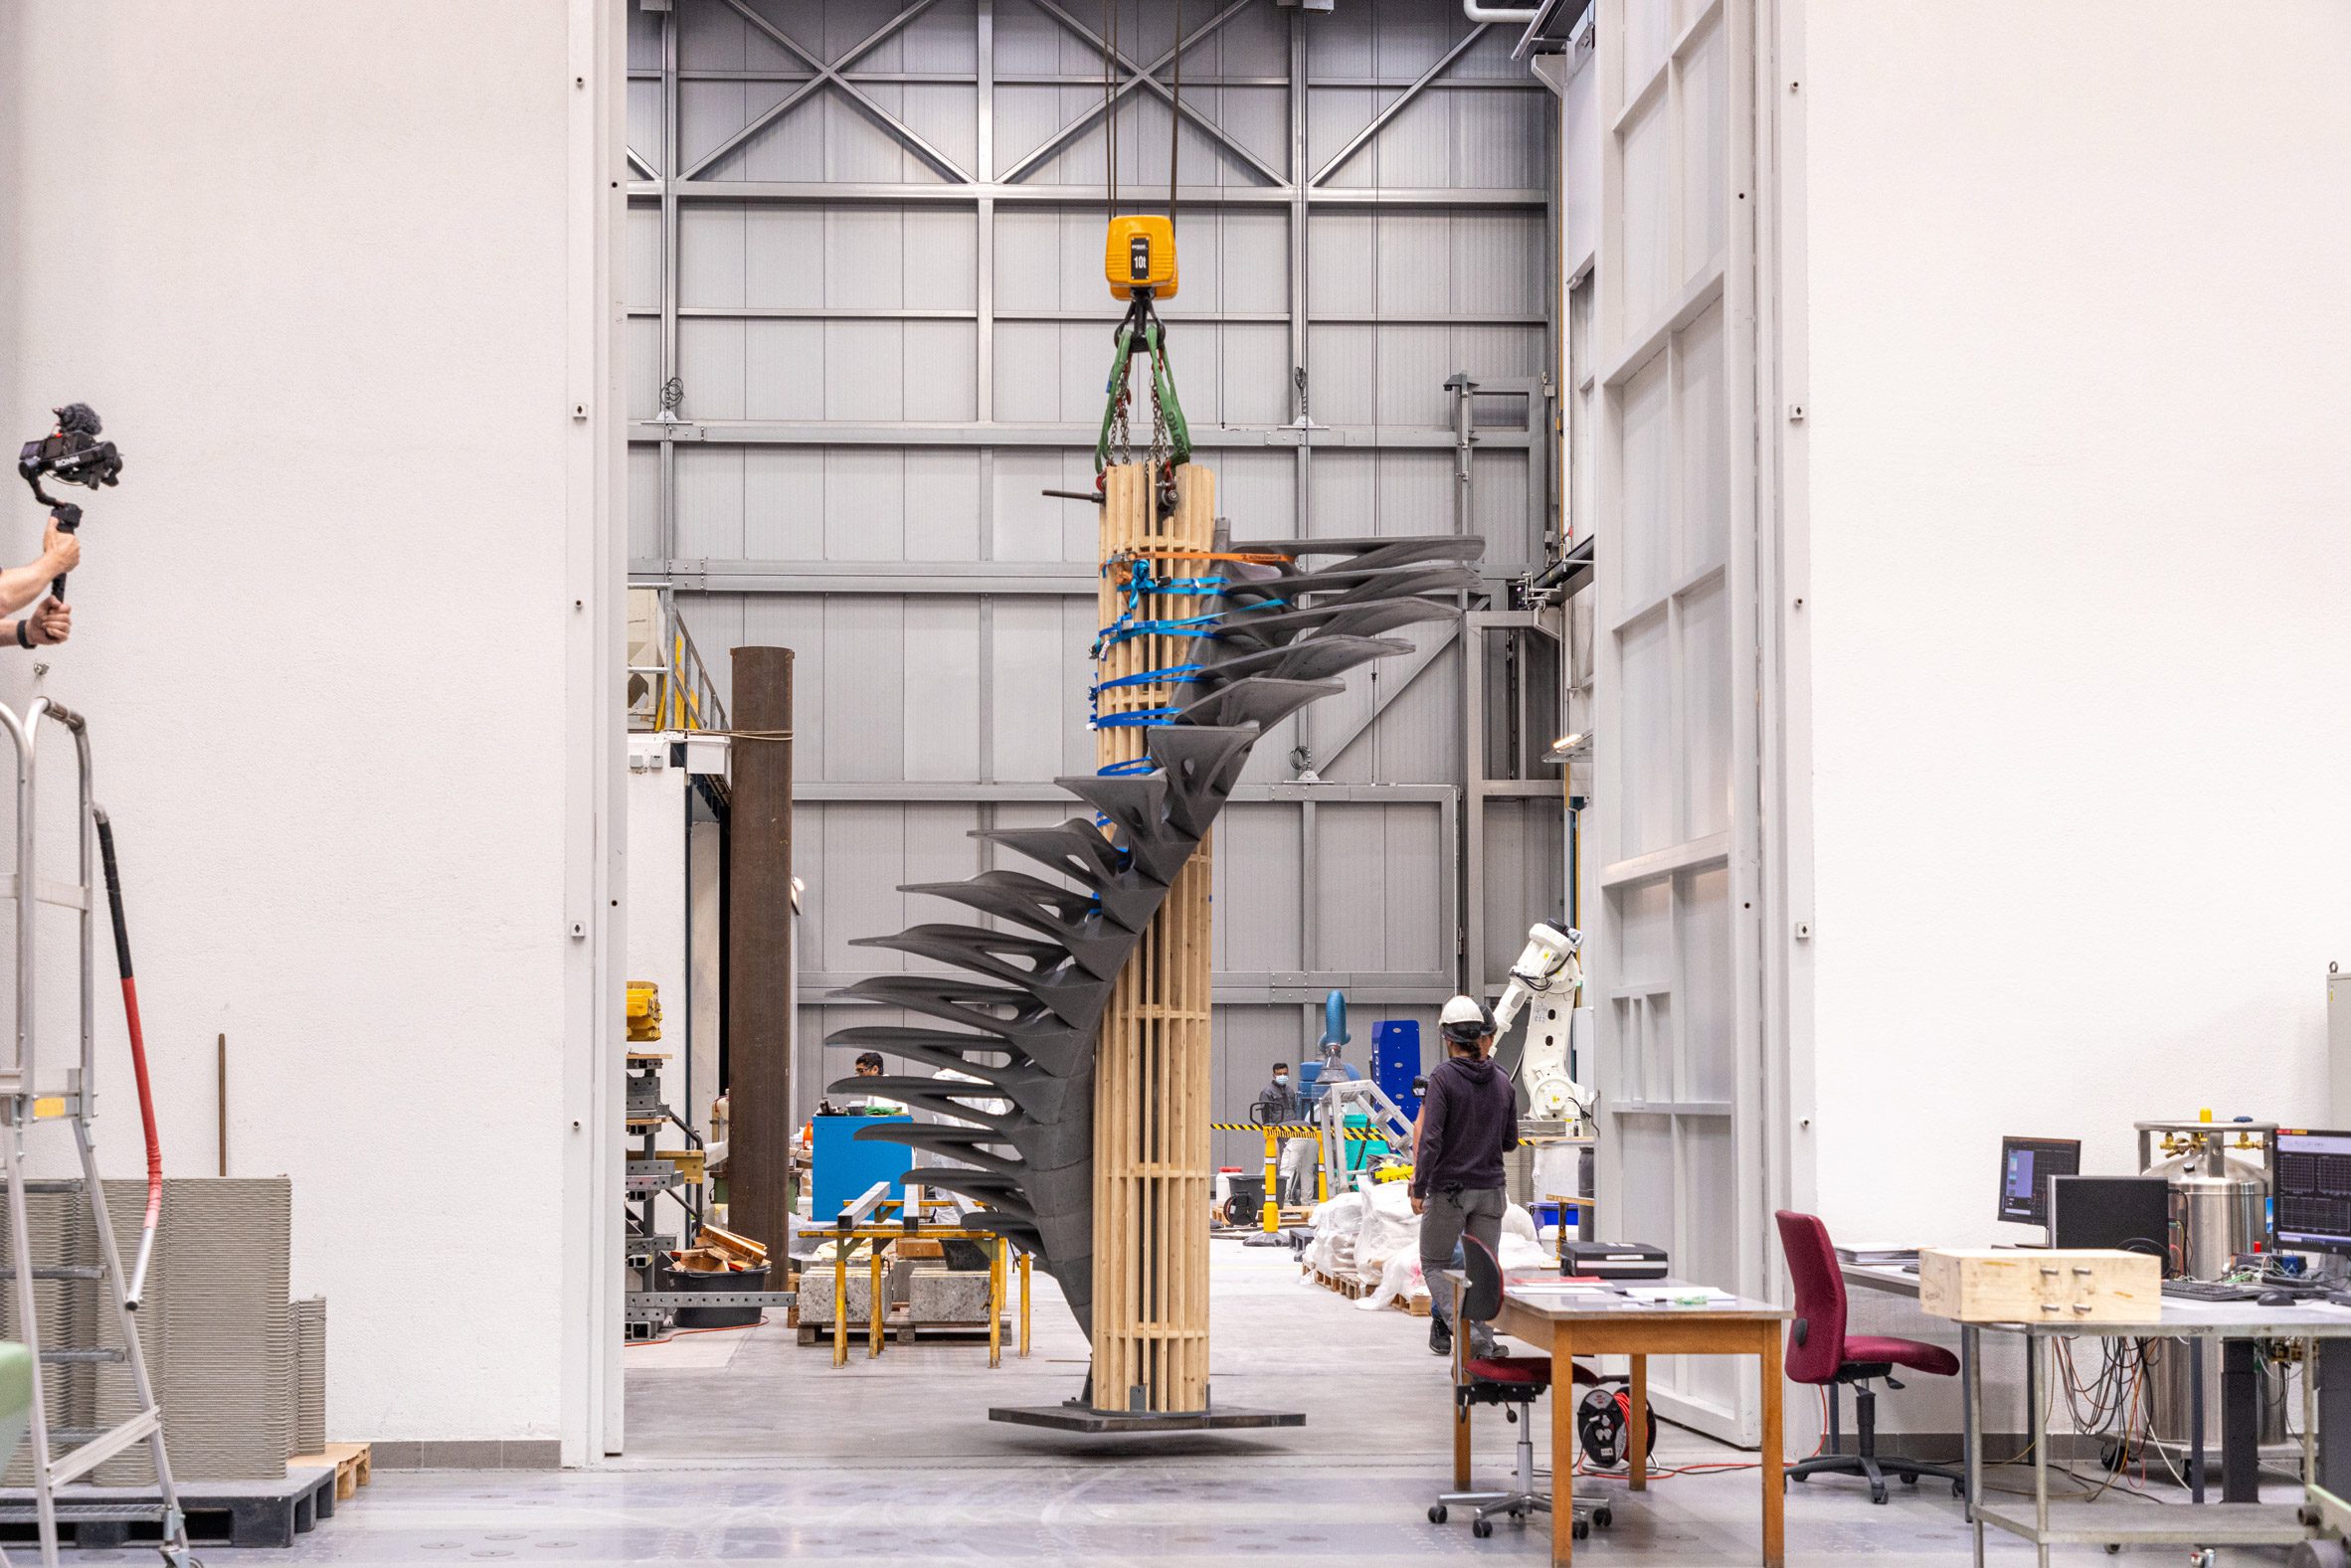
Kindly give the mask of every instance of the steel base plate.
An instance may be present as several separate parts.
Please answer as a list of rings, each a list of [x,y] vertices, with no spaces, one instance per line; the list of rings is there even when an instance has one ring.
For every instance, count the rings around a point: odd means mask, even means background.
[[[1177,1413],[1106,1411],[1073,1402],[1058,1405],[1031,1407],[992,1407],[988,1415],[992,1421],[1079,1433],[1112,1435],[1300,1427],[1305,1426],[1305,1413],[1256,1410],[1237,1407],[1217,1407],[1207,1411]]]

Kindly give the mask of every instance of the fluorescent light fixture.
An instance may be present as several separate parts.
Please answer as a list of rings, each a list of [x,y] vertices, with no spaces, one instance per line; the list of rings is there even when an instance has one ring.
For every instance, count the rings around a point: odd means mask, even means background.
[[[1555,739],[1549,751],[1544,754],[1541,761],[1551,764],[1563,764],[1567,762],[1571,753],[1590,739],[1586,732],[1574,732]]]

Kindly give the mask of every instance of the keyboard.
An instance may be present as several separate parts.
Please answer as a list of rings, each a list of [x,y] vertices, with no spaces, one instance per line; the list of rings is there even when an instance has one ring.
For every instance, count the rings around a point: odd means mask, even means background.
[[[2161,1292],[2165,1297],[2203,1303],[2236,1303],[2257,1301],[2261,1293],[2260,1287],[2222,1282],[2211,1282],[2188,1279],[2172,1279],[2161,1282]]]

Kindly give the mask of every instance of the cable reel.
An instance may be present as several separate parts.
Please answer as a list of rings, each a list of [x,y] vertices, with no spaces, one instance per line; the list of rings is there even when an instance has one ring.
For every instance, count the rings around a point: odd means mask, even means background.
[[[1610,1471],[1624,1464],[1629,1457],[1630,1394],[1628,1387],[1614,1386],[1588,1389],[1578,1408],[1577,1425],[1580,1446],[1588,1461],[1596,1468]],[[1645,1410],[1648,1431],[1645,1452],[1653,1456],[1656,1452],[1657,1424],[1653,1408]]]

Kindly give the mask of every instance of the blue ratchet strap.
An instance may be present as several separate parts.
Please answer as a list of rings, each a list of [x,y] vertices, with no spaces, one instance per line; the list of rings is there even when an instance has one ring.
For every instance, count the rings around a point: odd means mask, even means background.
[[[1090,689],[1090,696],[1110,689],[1152,684],[1175,683],[1182,677],[1200,672],[1205,667],[1195,664],[1181,664],[1102,681]]]
[[[1091,728],[1139,728],[1164,726],[1183,710],[1172,707],[1165,707],[1099,716],[1091,721]]]

